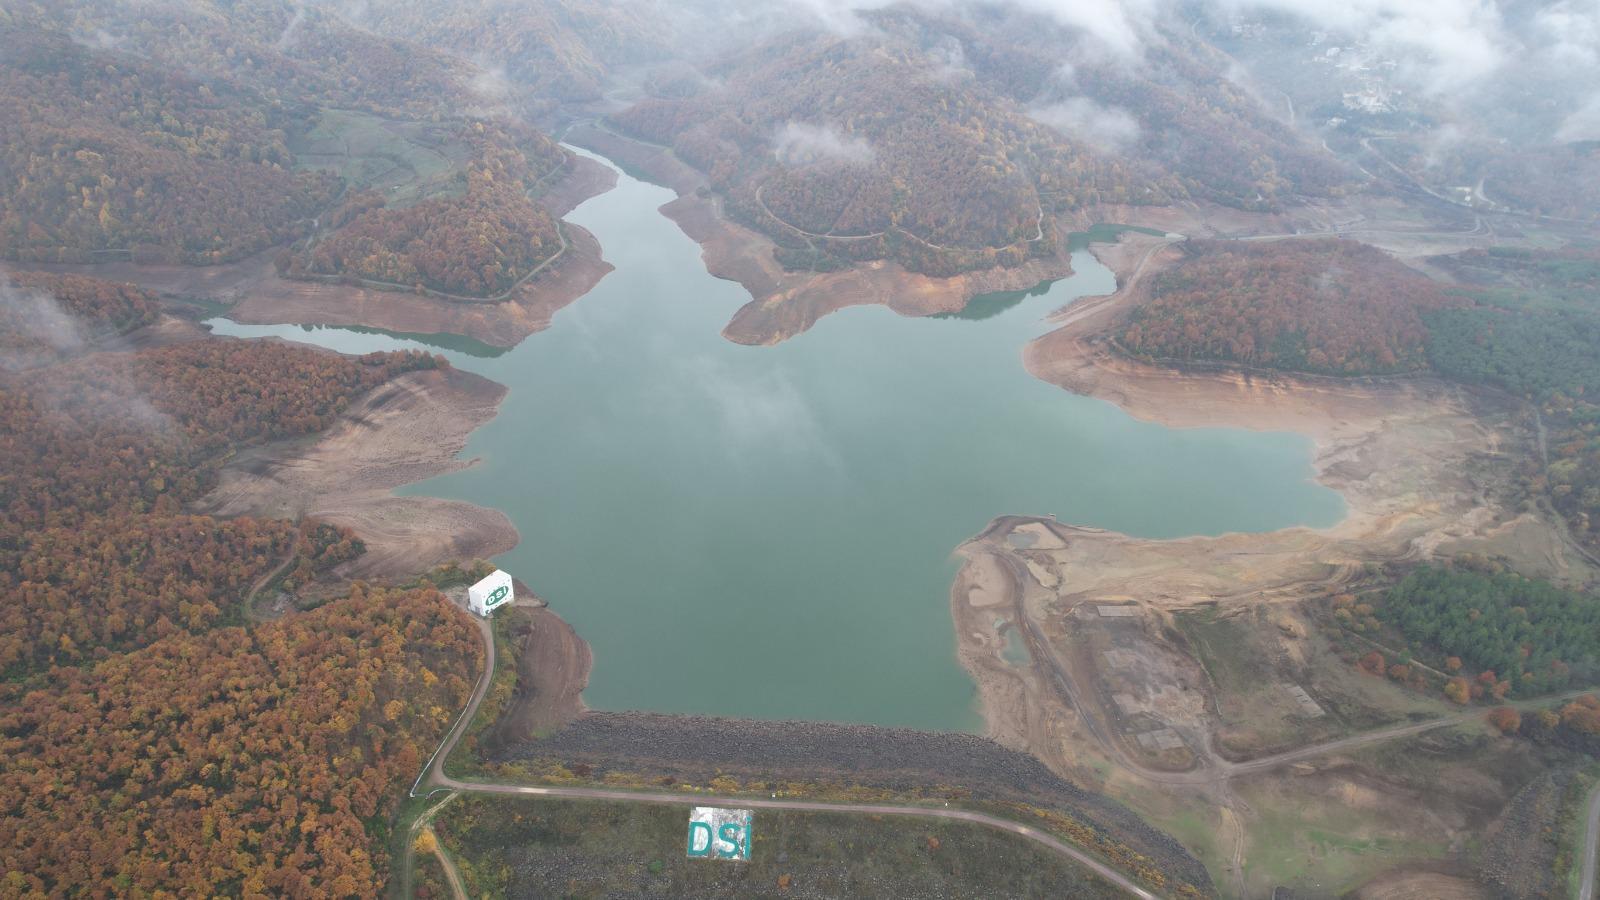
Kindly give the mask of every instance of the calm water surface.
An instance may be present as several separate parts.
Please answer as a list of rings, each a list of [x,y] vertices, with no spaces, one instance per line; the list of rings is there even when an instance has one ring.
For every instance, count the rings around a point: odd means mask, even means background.
[[[673,193],[622,175],[617,189],[585,203],[568,218],[594,232],[616,270],[539,334],[498,356],[471,342],[336,328],[258,327],[213,320],[220,334],[283,336],[351,352],[424,346],[511,388],[498,417],[473,435],[464,455],[483,458],[474,468],[413,486],[405,492],[454,498],[504,510],[523,534],[519,547],[495,560],[547,598],[593,647],[596,665],[585,698],[592,708],[835,720],[940,729],[976,729],[973,686],[956,661],[947,594],[957,567],[950,551],[1000,514],[1041,514],[1153,538],[1334,524],[1344,511],[1338,495],[1311,482],[1310,442],[1301,436],[1225,429],[1177,430],[1135,421],[1110,403],[1073,395],[1028,376],[1019,354],[1048,312],[1078,297],[1112,291],[1114,276],[1084,251],[1073,256],[1076,275],[1029,294],[980,298],[981,317],[906,319],[878,306],[846,309],[778,347],[743,348],[718,333],[749,294],[706,273],[696,245],[656,211]]]

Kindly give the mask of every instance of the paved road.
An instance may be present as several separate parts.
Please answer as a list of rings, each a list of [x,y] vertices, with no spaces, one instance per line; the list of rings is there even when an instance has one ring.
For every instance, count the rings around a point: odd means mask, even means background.
[[[1157,896],[1114,868],[1082,850],[1043,831],[1010,820],[970,810],[906,805],[833,803],[782,799],[765,799],[708,794],[563,787],[547,787],[458,780],[444,773],[444,765],[469,726],[489,689],[495,668],[495,649],[490,621],[473,616],[486,648],[485,667],[466,707],[411,789],[411,797],[427,796],[445,790],[463,793],[530,796],[692,806],[719,805],[751,808],[948,819],[983,825],[1026,838],[1076,862],[1135,897],[1152,900]],[[412,867],[407,864],[402,897],[409,900]],[[428,813],[418,823],[425,826]]]
[[[465,793],[532,796],[694,806],[721,805],[742,808],[771,809],[948,819],[984,825],[1026,838],[1069,858],[1136,897],[1155,900],[1156,896],[1106,864],[1046,832],[1012,821],[966,809],[867,804],[847,804],[775,799],[764,799],[696,793],[643,792],[592,788],[557,788],[491,783],[473,783],[448,779],[449,788]]]
[[[1600,784],[1591,792],[1587,810],[1587,825],[1584,835],[1585,853],[1580,886],[1578,896],[1579,900],[1593,900],[1596,878],[1597,858],[1600,854],[1600,819]]]

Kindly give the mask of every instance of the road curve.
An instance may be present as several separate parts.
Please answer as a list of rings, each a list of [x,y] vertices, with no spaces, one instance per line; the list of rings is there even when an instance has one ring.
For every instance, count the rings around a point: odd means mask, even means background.
[[[709,794],[566,787],[549,787],[458,780],[445,773],[444,765],[475,716],[492,682],[495,665],[495,646],[490,621],[472,616],[485,645],[485,666],[465,708],[419,776],[409,795],[422,798],[444,790],[477,794],[514,795],[676,805],[722,805],[751,808],[931,818],[961,821],[987,826],[1031,840],[1075,862],[1128,893],[1143,900],[1157,900],[1157,896],[1111,866],[1084,851],[1044,831],[1014,821],[966,809],[907,805],[835,803],[781,799],[766,799]],[[407,866],[404,884],[409,888],[411,866]],[[401,900],[410,900],[408,890]]]
[[[1600,856],[1600,823],[1600,784],[1591,793],[1587,809],[1587,826],[1584,834],[1585,852],[1580,885],[1578,895],[1579,900],[1593,900],[1597,865],[1597,856]]]

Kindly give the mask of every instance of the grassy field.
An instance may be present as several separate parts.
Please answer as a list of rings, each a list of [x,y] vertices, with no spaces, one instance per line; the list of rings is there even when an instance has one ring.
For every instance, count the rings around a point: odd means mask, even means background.
[[[1383,874],[1414,867],[1443,866],[1471,878],[1529,882],[1552,865],[1548,828],[1571,825],[1553,818],[1542,787],[1579,764],[1574,753],[1503,736],[1480,721],[1406,738],[1372,744],[1232,781],[1245,831],[1245,873],[1252,895],[1268,896],[1279,886],[1307,896],[1340,896]],[[1217,732],[1217,746],[1238,757],[1250,757],[1411,720],[1458,712],[1460,708],[1361,671],[1345,660],[1316,620],[1281,607],[1222,617],[1208,611],[1178,615],[1175,622],[1188,648],[1206,668],[1222,723]],[[1177,838],[1205,862],[1218,884],[1232,882],[1227,872],[1231,845],[1215,812],[1197,797],[1181,798],[1156,790],[1134,790],[1120,797]],[[1286,683],[1303,687],[1326,713],[1308,718],[1283,687]]]
[[[1069,862],[1028,842],[981,827],[959,823],[838,814],[758,811],[755,817],[750,862],[691,860],[686,857],[687,807],[510,798],[462,798],[440,813],[434,824],[441,840],[457,861],[471,896],[541,897],[684,896],[703,898],[872,896],[877,897],[1119,897],[1120,893]]]
[[[1260,611],[1222,618],[1209,611],[1176,616],[1180,629],[1216,688],[1216,705],[1223,723],[1217,734],[1217,746],[1235,758],[1247,758],[1346,735],[1421,716],[1436,716],[1451,711],[1440,701],[1363,673],[1339,657],[1323,633],[1303,620],[1305,636],[1290,640],[1268,616],[1287,613]],[[1325,713],[1319,717],[1306,716],[1287,690],[1294,685],[1304,688]]]
[[[1251,823],[1247,873],[1256,889],[1290,885],[1309,896],[1336,896],[1360,886],[1374,876],[1400,863],[1444,857],[1449,845],[1428,835],[1414,836],[1403,829],[1392,828],[1365,809],[1341,807],[1334,803],[1319,805],[1314,816],[1280,801],[1293,795],[1275,791],[1271,785],[1257,784],[1240,792],[1258,813]]]
[[[1115,795],[1150,823],[1172,835],[1204,865],[1214,882],[1219,885],[1231,884],[1229,873],[1231,846],[1227,845],[1225,824],[1215,805],[1206,797],[1198,793],[1173,791],[1162,785],[1130,782]]]
[[[1594,789],[1597,776],[1600,776],[1600,768],[1591,763],[1587,770],[1578,774],[1570,788],[1563,809],[1563,824],[1560,830],[1557,860],[1560,871],[1564,871],[1565,897],[1577,898],[1581,887],[1587,832],[1587,815],[1589,794]]]
[[[1510,884],[1531,883],[1537,872],[1549,869],[1549,804],[1517,802],[1527,788],[1574,765],[1575,754],[1503,736],[1479,722],[1358,749],[1314,767],[1244,780],[1235,786],[1252,811],[1247,866],[1253,886],[1264,891],[1280,884],[1316,895],[1347,892],[1386,871],[1420,861],[1446,861],[1503,872]]]
[[[392,121],[356,110],[323,110],[313,128],[290,143],[297,169],[313,169],[332,172],[347,180],[350,190],[379,189],[392,207],[401,207],[429,197],[458,189],[455,177],[469,155],[469,147],[453,138],[450,127]]]

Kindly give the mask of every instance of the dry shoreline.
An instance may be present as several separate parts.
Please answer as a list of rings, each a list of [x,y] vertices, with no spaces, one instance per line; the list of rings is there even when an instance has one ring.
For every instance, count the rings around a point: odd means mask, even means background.
[[[613,268],[603,260],[598,242],[586,230],[568,222],[562,225],[571,245],[565,258],[525,283],[503,302],[455,302],[411,293],[279,278],[273,263],[277,247],[235,263],[209,267],[148,265],[120,262],[87,265],[54,264],[28,267],[47,271],[70,272],[132,283],[160,293],[209,299],[231,305],[229,317],[243,324],[303,324],[368,327],[400,332],[459,334],[499,348],[511,348],[529,335],[547,328],[554,314],[587,293]],[[571,171],[539,199],[559,219],[585,200],[612,189],[616,174],[609,168],[575,154]]]
[[[1311,439],[1314,478],[1346,499],[1347,515],[1329,529],[1292,528],[1266,533],[1155,540],[1049,522],[1034,525],[1051,564],[1027,563],[1003,533],[981,536],[959,548],[966,562],[952,587],[951,606],[962,664],[976,680],[988,732],[1004,744],[1030,749],[1059,769],[1072,765],[1061,739],[1076,715],[1061,704],[1037,671],[1004,660],[1009,618],[995,613],[1005,594],[998,558],[1009,557],[1031,574],[1024,585],[1030,616],[1059,619],[1063,610],[1084,603],[1135,603],[1160,612],[1211,604],[1224,608],[1296,600],[1326,592],[1359,575],[1368,564],[1469,552],[1511,557],[1523,571],[1559,578],[1585,577],[1590,568],[1540,515],[1508,508],[1497,473],[1504,455],[1526,452],[1525,438],[1491,399],[1437,379],[1363,380],[1214,373],[1190,374],[1145,364],[1115,353],[1101,337],[1137,300],[1139,279],[1177,257],[1162,239],[1127,234],[1121,242],[1093,249],[1120,276],[1116,294],[1080,301],[1054,315],[1058,327],[1023,348],[1024,364],[1033,375],[1072,392],[1109,400],[1137,418],[1173,427],[1227,427],[1302,433]]]
[[[513,696],[500,718],[491,725],[482,746],[491,755],[504,748],[559,729],[571,723],[587,711],[581,697],[592,667],[592,654],[589,646],[566,621],[546,607],[519,607],[511,624],[512,637],[520,643],[516,654],[517,676]]]
[[[660,209],[700,246],[707,270],[714,276],[740,283],[754,298],[737,311],[722,333],[728,340],[747,345],[771,345],[804,332],[824,315],[855,305],[881,304],[904,316],[923,316],[961,311],[972,297],[983,293],[1030,289],[1045,281],[1071,275],[1070,253],[1063,249],[1052,258],[1030,260],[1014,268],[995,268],[940,279],[911,272],[894,263],[877,261],[830,273],[789,273],[773,258],[771,239],[724,217],[717,199],[706,191],[705,177],[664,149],[587,124],[570,128],[566,139],[636,170],[680,195]]]
[[[337,570],[342,577],[401,579],[449,561],[488,557],[511,550],[521,538],[504,513],[462,502],[426,497],[399,497],[393,489],[474,464],[456,459],[471,432],[494,417],[507,388],[469,372],[447,368],[407,373],[369,392],[338,418],[334,425],[311,441],[282,442],[246,450],[223,467],[217,487],[191,507],[197,512],[221,516],[251,515],[288,518],[313,517],[351,528],[367,545],[367,553]]]

